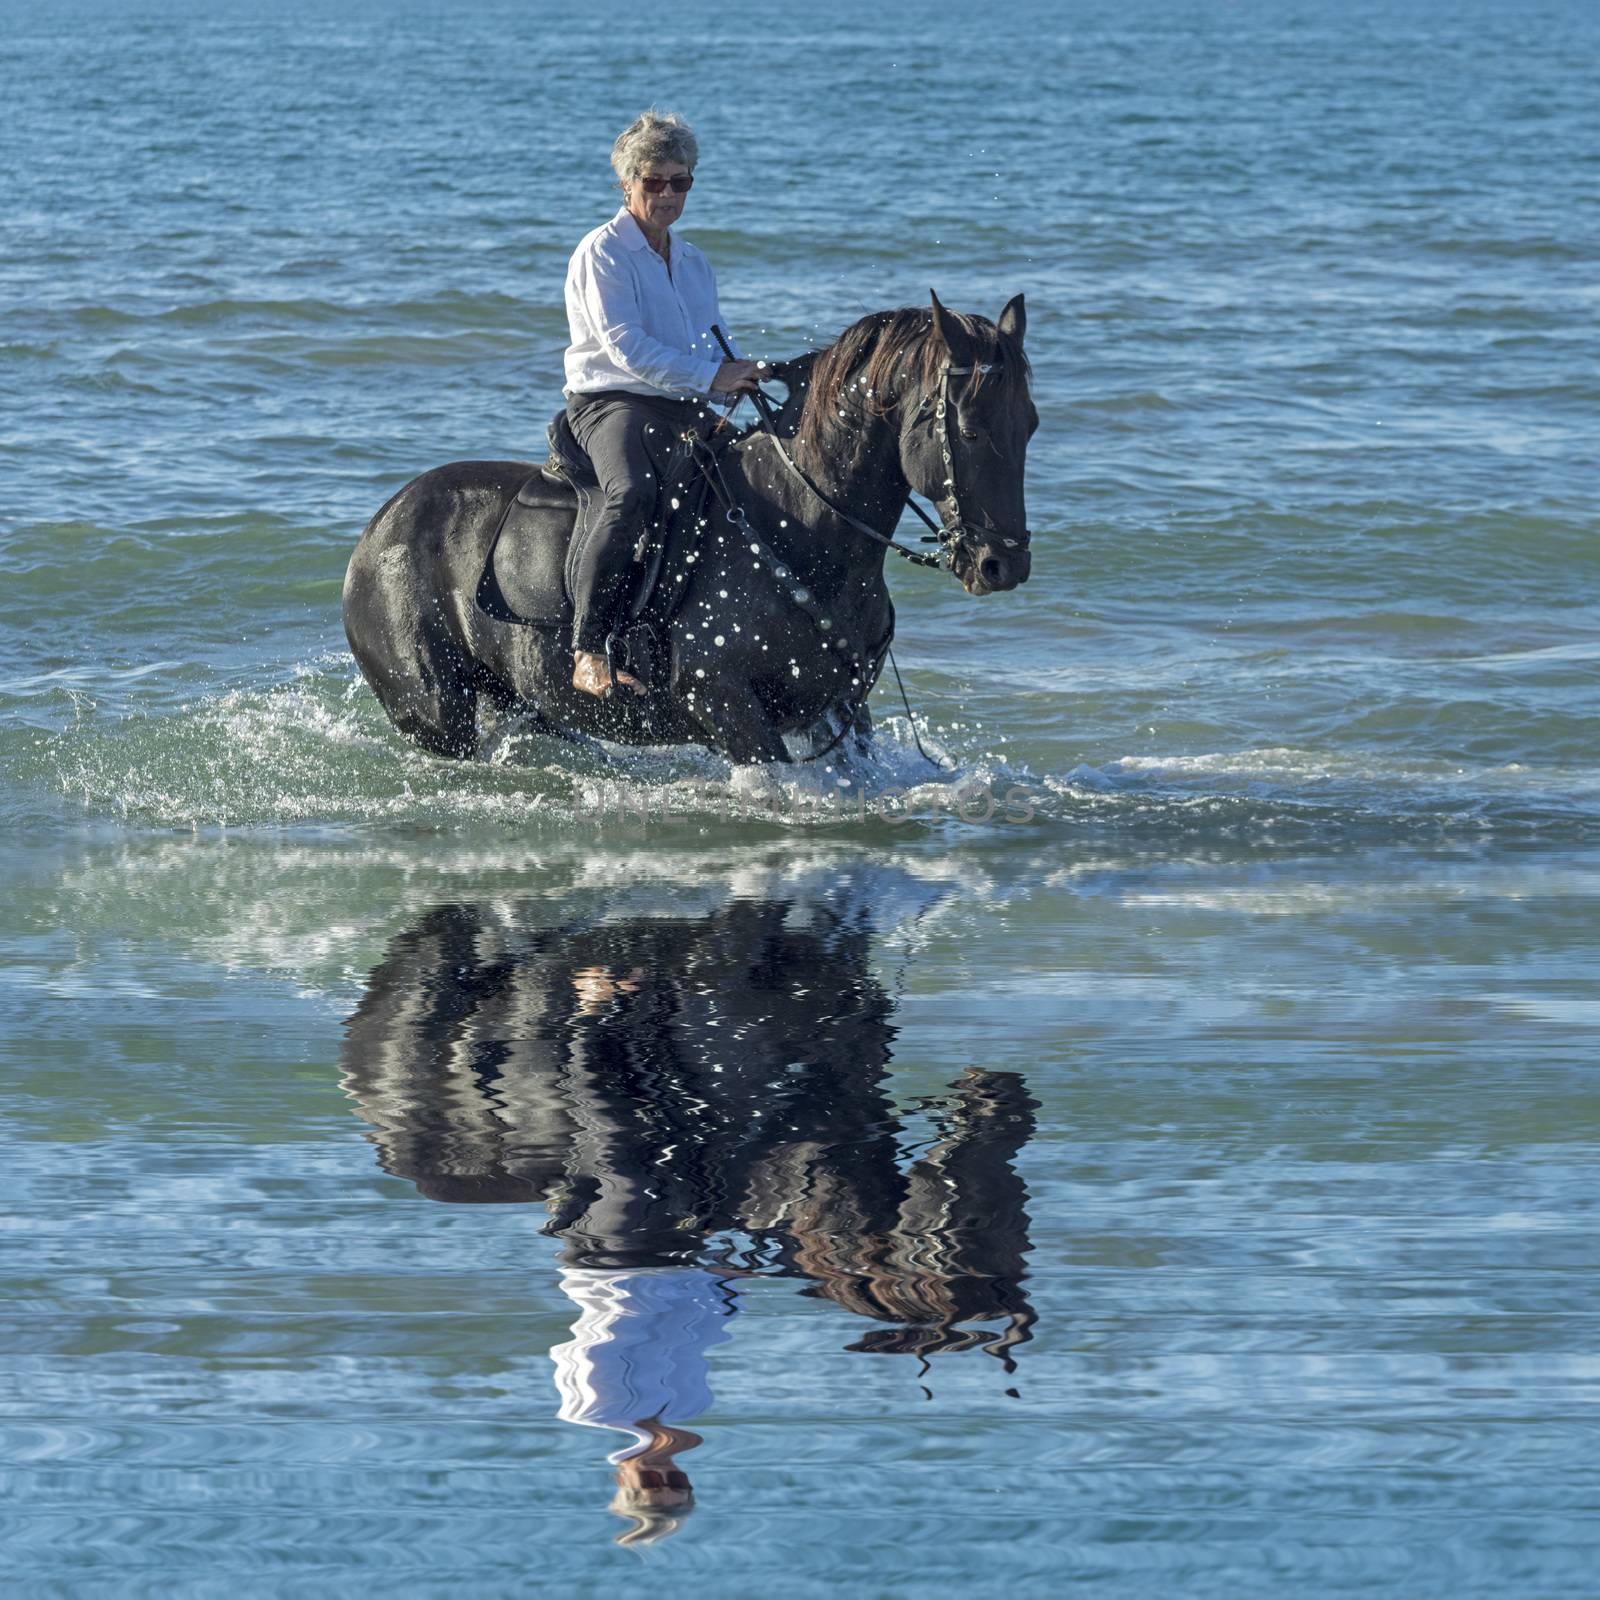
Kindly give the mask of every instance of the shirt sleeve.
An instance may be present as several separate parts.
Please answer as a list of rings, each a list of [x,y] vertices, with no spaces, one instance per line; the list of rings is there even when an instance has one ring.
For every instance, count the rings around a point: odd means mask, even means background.
[[[601,248],[583,252],[574,265],[575,287],[595,335],[613,362],[646,384],[673,394],[702,395],[710,391],[719,363],[673,347],[643,331],[637,295],[630,275]]]

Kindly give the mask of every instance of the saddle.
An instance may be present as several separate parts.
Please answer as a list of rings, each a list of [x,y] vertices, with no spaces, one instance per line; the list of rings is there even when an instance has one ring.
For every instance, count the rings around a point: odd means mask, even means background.
[[[475,595],[478,608],[495,620],[549,630],[569,630],[573,621],[572,574],[598,505],[601,490],[590,462],[572,433],[565,410],[558,412],[547,428],[549,459],[524,481],[503,513]],[[649,682],[657,676],[659,630],[672,620],[685,589],[689,561],[700,540],[710,482],[694,465],[693,444],[681,441],[671,456],[672,470],[660,473],[657,501],[635,547],[634,558],[639,567],[624,617],[609,651],[613,662]]]

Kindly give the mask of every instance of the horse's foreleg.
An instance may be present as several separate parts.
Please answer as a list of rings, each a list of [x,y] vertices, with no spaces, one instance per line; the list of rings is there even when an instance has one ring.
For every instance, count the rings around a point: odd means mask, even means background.
[[[851,729],[846,741],[857,756],[865,757],[871,754],[872,744],[873,720],[870,709],[864,702],[856,709],[852,722]]]
[[[745,684],[718,683],[715,688],[697,687],[693,694],[685,696],[685,706],[695,723],[705,733],[705,742],[737,764],[786,762],[790,759],[785,745],[771,719],[750,687]]]

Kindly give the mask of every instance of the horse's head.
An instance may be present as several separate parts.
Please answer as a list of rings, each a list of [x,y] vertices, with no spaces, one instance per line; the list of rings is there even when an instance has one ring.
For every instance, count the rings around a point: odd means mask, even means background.
[[[797,415],[796,449],[850,473],[861,470],[879,447],[898,450],[898,479],[937,505],[942,523],[941,542],[956,576],[974,596],[1014,588],[1028,578],[1031,563],[1024,505],[1024,457],[1038,418],[1029,393],[1029,364],[1023,348],[1025,313],[1020,293],[1006,305],[997,322],[947,310],[933,294],[930,309],[907,307],[864,316],[802,370],[798,361],[783,371],[792,393],[784,415]],[[794,401],[797,382],[804,401]]]
[[[1026,315],[1021,293],[1009,300],[996,323],[948,311],[932,293],[932,346],[916,364],[921,393],[906,393],[899,408],[901,465],[911,489],[935,503],[943,523],[943,541],[954,574],[973,596],[1012,589],[1028,579],[1031,563],[1024,497],[1024,466],[1027,444],[1039,421],[1029,393],[1027,360],[1022,349]]]

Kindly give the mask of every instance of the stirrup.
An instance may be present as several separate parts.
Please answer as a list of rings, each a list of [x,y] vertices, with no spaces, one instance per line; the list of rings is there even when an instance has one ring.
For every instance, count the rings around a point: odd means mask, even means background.
[[[655,630],[648,622],[636,621],[610,634],[606,642],[606,655],[614,678],[619,669],[628,673],[647,689],[654,688],[657,673],[658,641]]]

